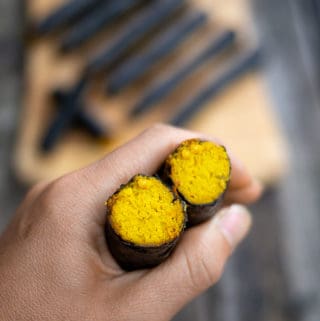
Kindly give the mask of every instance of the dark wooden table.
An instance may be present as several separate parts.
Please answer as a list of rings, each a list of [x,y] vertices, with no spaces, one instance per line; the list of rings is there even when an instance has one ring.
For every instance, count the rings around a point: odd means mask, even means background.
[[[193,302],[178,315],[174,320],[225,321],[320,321],[320,315],[320,174],[320,71],[320,29],[311,0],[255,0],[253,4],[256,26],[260,41],[265,47],[266,58],[265,81],[272,94],[276,111],[290,144],[291,167],[286,177],[275,187],[267,191],[262,200],[252,208],[254,215],[254,227],[249,237],[230,261],[223,277],[219,283]],[[22,88],[21,42],[22,26],[20,25],[22,8],[18,1],[0,0],[0,230],[2,230],[25,192],[25,188],[16,180],[12,172],[12,152],[19,121],[20,100]]]

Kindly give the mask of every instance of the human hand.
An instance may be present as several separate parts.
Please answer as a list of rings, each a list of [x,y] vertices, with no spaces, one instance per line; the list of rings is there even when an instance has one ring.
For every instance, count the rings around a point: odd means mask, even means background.
[[[0,240],[0,320],[15,321],[35,320],[104,321],[109,320],[144,321],[160,321],[169,320],[190,300],[218,281],[229,256],[237,245],[248,232],[251,222],[250,216],[242,206],[236,205],[223,209],[212,220],[187,230],[172,255],[162,264],[152,269],[126,272],[120,268],[109,253],[104,236],[105,211],[104,201],[117,190],[120,184],[125,183],[133,176],[138,173],[150,175],[154,173],[169,153],[173,151],[183,140],[199,137],[208,138],[198,134],[164,125],[156,125],[131,141],[114,151],[98,162],[49,183],[40,183],[30,191]],[[249,203],[257,199],[261,192],[261,188],[238,161],[231,157],[232,165],[231,182],[225,198],[225,204],[238,203]]]

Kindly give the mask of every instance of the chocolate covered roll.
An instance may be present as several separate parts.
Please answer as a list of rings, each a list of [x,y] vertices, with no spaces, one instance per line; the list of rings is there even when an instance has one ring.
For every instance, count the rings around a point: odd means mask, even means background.
[[[106,236],[109,248],[111,253],[121,267],[126,270],[131,270],[154,267],[162,262],[170,255],[181,235],[185,227],[186,220],[185,205],[160,179],[152,176],[136,175],[126,184],[121,186],[106,202],[107,209],[106,232]]]

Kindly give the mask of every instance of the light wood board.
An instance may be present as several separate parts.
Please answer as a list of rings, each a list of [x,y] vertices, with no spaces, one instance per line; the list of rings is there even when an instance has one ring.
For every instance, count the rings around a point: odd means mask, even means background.
[[[145,85],[157,78],[163,78],[172,68],[176,68],[203,46],[210,37],[216,37],[224,28],[235,28],[238,32],[238,51],[255,46],[255,36],[251,29],[249,4],[244,0],[203,0],[194,2],[195,6],[202,7],[212,14],[210,24],[196,33],[173,53],[159,63],[135,84],[124,91],[121,95],[105,97],[101,84],[94,81],[87,96],[87,104],[93,114],[111,130],[113,136],[107,141],[97,141],[80,132],[72,130],[67,133],[52,152],[45,155],[39,150],[40,140],[53,115],[53,108],[50,98],[50,93],[55,87],[71,86],[79,75],[88,57],[88,52],[85,48],[74,54],[62,56],[57,53],[57,42],[55,37],[45,38],[32,43],[27,50],[25,64],[25,91],[19,138],[17,144],[15,162],[15,167],[19,178],[28,183],[44,180],[52,179],[70,171],[84,166],[102,157],[107,153],[157,121],[166,121],[173,112],[173,107],[187,101],[214,73],[218,74],[225,66],[230,58],[230,54],[207,64],[201,68],[155,108],[141,119],[130,121],[126,116],[128,111],[139,98]],[[260,72],[252,72],[230,86],[204,107],[187,127],[193,130],[201,131],[217,137],[231,150],[233,154],[237,155],[257,178],[267,184],[275,182],[284,172],[287,167],[286,146],[274,115]],[[28,0],[27,4],[28,16],[34,19],[40,19],[64,1],[48,0]],[[88,46],[98,51],[102,39],[110,39],[121,26],[100,33]]]

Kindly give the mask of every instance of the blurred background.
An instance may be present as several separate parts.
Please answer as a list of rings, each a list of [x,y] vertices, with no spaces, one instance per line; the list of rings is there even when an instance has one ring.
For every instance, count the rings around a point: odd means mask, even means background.
[[[203,130],[222,137],[267,187],[263,198],[253,206],[254,226],[251,234],[231,260],[221,281],[185,308],[174,320],[265,321],[320,321],[320,154],[319,150],[320,142],[320,1],[316,0],[264,0],[203,1],[199,8],[192,1],[169,19],[167,10],[172,11],[172,3],[181,6],[180,1],[153,1],[147,4],[133,1],[108,1],[125,5],[111,9],[111,15],[93,19],[101,22],[92,26],[92,19],[84,24],[84,34],[92,29],[89,42],[70,49],[70,34],[59,27],[62,31],[50,30],[50,21],[42,20],[56,10],[63,1],[18,1],[0,0],[0,232],[4,228],[30,185],[38,180],[52,178],[82,165],[80,161],[76,163],[73,154],[85,163],[95,159],[153,122],[160,120],[173,122],[182,115],[180,111],[188,110],[189,118],[186,127]],[[126,31],[150,14],[153,5],[163,10],[164,17],[149,35],[126,53],[113,69],[109,68],[101,74],[92,76],[87,64],[93,47],[107,43],[106,49],[98,50],[94,57],[111,48]],[[131,118],[131,111],[144,101],[146,95],[173,80],[177,82],[175,89],[148,107],[151,111],[139,118]],[[255,69],[254,74],[244,75],[243,62],[257,52],[262,53],[262,62],[250,59],[246,67]],[[134,64],[146,69],[146,75],[132,74]],[[232,42],[227,29],[236,34],[236,42],[231,49],[226,42]],[[211,50],[204,54],[212,30],[214,35]],[[86,14],[95,10],[85,6],[79,21],[86,19]],[[199,51],[190,49],[200,38]],[[125,83],[130,77],[137,78],[133,85]],[[229,82],[236,76],[238,82],[229,88]],[[144,64],[156,57],[155,66]],[[96,5],[104,6],[106,1],[99,0]],[[77,0],[78,4],[95,2]],[[216,77],[211,78],[211,67]],[[190,100],[194,107],[190,113]],[[217,58],[220,50],[225,52]],[[239,69],[243,74],[239,79]],[[190,96],[185,94],[190,88]]]

